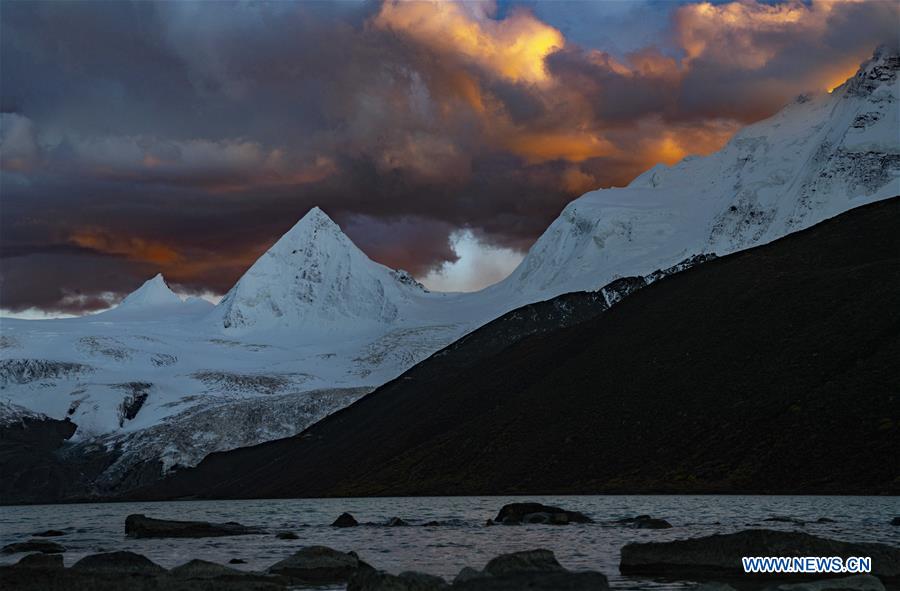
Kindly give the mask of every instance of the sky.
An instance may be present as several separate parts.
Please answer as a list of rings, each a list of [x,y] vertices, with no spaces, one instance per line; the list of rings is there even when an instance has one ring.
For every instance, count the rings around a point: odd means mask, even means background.
[[[82,314],[106,308],[159,271],[179,293],[221,295],[257,258],[315,204],[325,210],[360,248],[379,263],[408,270],[434,290],[474,290],[501,279],[570,200],[592,189],[624,185],[650,166],[717,150],[742,126],[771,115],[799,93],[832,89],[853,73],[881,42],[897,43],[898,3],[888,1],[682,2],[652,0],[580,2],[507,0],[500,2],[66,2],[3,2],[0,6],[0,310],[35,315]]]

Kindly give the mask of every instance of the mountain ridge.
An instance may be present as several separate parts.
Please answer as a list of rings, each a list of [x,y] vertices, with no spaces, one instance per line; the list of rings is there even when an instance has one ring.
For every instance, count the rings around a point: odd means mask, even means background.
[[[66,450],[100,445],[115,456],[99,482],[98,494],[132,485],[117,479],[127,473],[163,474],[197,463],[204,455],[291,435],[387,382],[473,330],[511,311],[565,293],[596,290],[620,280],[636,288],[660,278],[653,272],[763,244],[860,205],[900,194],[900,140],[896,137],[899,57],[893,50],[880,50],[850,81],[830,95],[822,93],[801,98],[776,115],[743,129],[719,153],[649,170],[625,188],[598,190],[574,200],[541,236],[510,277],[477,293],[462,294],[429,293],[403,272],[391,270],[368,259],[319,208],[315,208],[253,265],[218,306],[188,301],[168,312],[127,313],[113,310],[85,318],[43,321],[4,320],[0,383],[4,400],[57,420],[68,419],[79,426]],[[273,420],[266,424],[241,418],[250,408]],[[614,305],[622,295],[611,294],[605,303]]]
[[[596,314],[597,293],[560,295],[559,304],[582,301],[584,318],[568,326],[532,334],[501,347],[482,347],[504,333],[481,328],[367,396],[293,437],[209,456],[202,463],[132,495],[134,499],[319,497],[434,495],[648,493],[897,494],[898,425],[896,391],[900,378],[890,360],[900,353],[900,313],[890,304],[900,298],[900,240],[894,230],[900,218],[899,197],[857,208],[787,237],[672,274],[630,295],[614,307]],[[463,361],[446,366],[447,354]]]

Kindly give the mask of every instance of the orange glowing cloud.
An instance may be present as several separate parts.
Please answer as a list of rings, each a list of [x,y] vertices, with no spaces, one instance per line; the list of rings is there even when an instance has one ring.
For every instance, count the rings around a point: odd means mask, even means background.
[[[513,132],[503,138],[504,147],[510,151],[525,158],[528,162],[533,163],[560,159],[572,162],[581,162],[590,158],[613,155],[618,152],[615,145],[593,132],[573,130],[575,131],[551,131],[547,132],[533,131],[523,131]]]
[[[68,238],[75,245],[102,253],[126,258],[133,261],[163,266],[168,266],[179,262],[182,258],[180,254],[173,249],[160,242],[145,240],[141,238],[116,235],[101,229],[88,228],[77,231]]]
[[[395,31],[424,45],[445,53],[455,54],[513,82],[542,83],[549,79],[544,62],[546,55],[564,46],[564,37],[558,30],[544,23],[525,10],[517,10],[503,20],[495,20],[465,4],[453,2],[403,2],[389,1],[384,3],[373,21],[374,26]]]
[[[667,127],[659,122],[649,123],[645,126],[660,125],[659,129],[655,132],[645,131],[647,139],[643,143],[643,148],[639,151],[641,159],[649,164],[663,163],[669,165],[673,165],[690,155],[707,155],[722,148],[740,127],[738,122],[723,120],[690,126]]]

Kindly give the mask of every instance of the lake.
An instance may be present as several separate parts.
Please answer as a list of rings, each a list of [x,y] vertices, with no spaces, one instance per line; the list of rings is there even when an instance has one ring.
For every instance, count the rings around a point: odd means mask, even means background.
[[[86,554],[123,549],[141,553],[168,569],[195,558],[224,563],[235,557],[247,561],[237,569],[262,570],[304,545],[323,545],[344,551],[356,551],[361,558],[377,568],[396,573],[409,569],[438,575],[450,580],[466,565],[481,569],[489,559],[501,553],[538,548],[551,549],[566,568],[598,570],[608,576],[614,589],[689,589],[697,585],[689,582],[676,583],[624,577],[617,572],[621,546],[632,541],[661,541],[741,530],[750,527],[795,530],[853,542],[877,542],[900,545],[900,528],[889,524],[892,517],[900,514],[900,499],[892,497],[728,496],[536,496],[532,497],[438,497],[154,502],[0,507],[0,545],[23,540],[45,529],[64,529],[68,535],[52,539],[68,547],[64,556],[67,567]],[[528,499],[586,513],[599,522],[646,514],[666,519],[675,527],[665,530],[636,530],[602,523],[564,526],[483,526],[505,503]],[[132,539],[124,537],[124,518],[135,512],[155,518],[236,522],[266,528],[271,534],[234,537],[190,539]],[[364,526],[342,529],[329,527],[331,522],[345,510],[361,521],[382,524],[395,515],[415,525],[430,520],[451,521],[455,525],[435,527],[404,527]],[[763,520],[775,516],[788,516],[808,522],[805,526]],[[277,540],[274,531],[293,530],[300,540]],[[0,564],[16,563],[22,555],[0,555]],[[813,523],[824,516],[835,523]]]

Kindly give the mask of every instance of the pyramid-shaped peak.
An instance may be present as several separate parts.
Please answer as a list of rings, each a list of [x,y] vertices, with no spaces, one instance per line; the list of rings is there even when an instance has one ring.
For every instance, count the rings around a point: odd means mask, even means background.
[[[423,293],[422,288],[409,279],[370,259],[344,234],[336,223],[318,207],[314,207],[254,263],[218,305],[224,328],[247,328],[275,325],[311,328],[344,323],[348,326],[356,326],[359,322],[381,324],[394,322],[400,314],[400,307],[409,295]]]
[[[181,298],[170,289],[162,274],[159,273],[152,278],[146,281],[137,289],[123,299],[118,308],[126,308],[131,309],[138,308],[153,307],[163,305],[179,304],[182,302]]]

